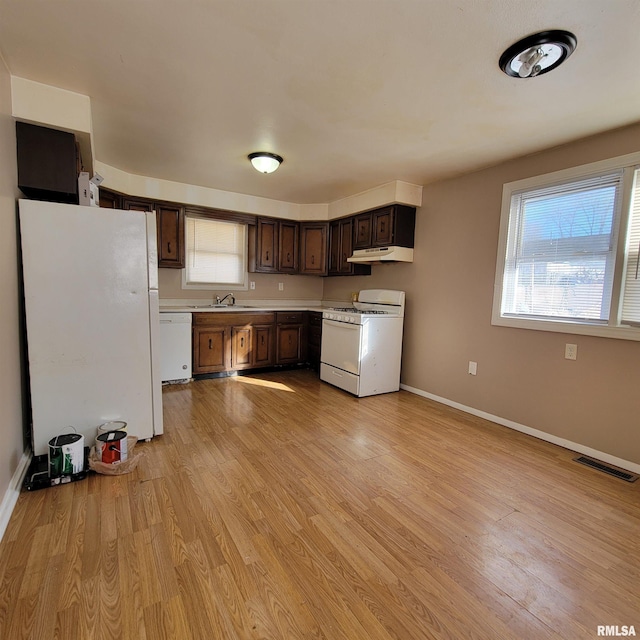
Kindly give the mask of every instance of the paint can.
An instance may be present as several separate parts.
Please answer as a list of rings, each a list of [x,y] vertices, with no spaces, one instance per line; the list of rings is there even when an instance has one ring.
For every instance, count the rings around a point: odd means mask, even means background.
[[[96,441],[96,447],[99,459],[106,464],[111,464],[127,460],[127,435],[125,431],[119,430],[107,432],[99,435]]]
[[[123,421],[110,421],[102,424],[97,427],[97,434],[98,436],[105,433],[113,431],[127,431],[127,422]]]
[[[63,434],[55,437],[48,442],[48,469],[50,478],[57,478],[62,476],[80,473],[84,471],[84,437],[80,434],[75,433],[71,434]]]

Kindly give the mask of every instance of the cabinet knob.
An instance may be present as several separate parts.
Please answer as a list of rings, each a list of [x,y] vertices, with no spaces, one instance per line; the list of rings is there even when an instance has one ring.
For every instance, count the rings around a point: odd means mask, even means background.
[[[287,253],[287,261],[290,262],[291,262],[291,254],[289,253]]]
[[[170,255],[171,251],[171,242],[168,242],[167,245],[167,251]]]
[[[265,261],[269,262],[269,252],[268,249],[265,253]]]
[[[315,257],[312,253],[311,258],[311,263],[312,265],[315,264]]]
[[[208,342],[209,342],[209,344],[208,348],[211,349],[212,349],[212,339],[210,338]]]

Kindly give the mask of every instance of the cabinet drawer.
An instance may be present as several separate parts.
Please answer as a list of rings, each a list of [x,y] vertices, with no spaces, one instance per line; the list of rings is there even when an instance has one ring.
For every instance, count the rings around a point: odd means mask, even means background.
[[[298,324],[303,323],[304,319],[304,312],[276,312],[276,320],[277,324]]]
[[[274,312],[216,312],[208,312],[192,313],[193,324],[201,326],[237,326],[247,324],[269,324],[274,322]]]

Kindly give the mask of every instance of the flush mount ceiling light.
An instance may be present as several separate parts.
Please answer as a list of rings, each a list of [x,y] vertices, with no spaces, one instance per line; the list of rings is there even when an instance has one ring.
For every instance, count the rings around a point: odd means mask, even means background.
[[[277,170],[283,160],[282,156],[267,152],[255,152],[248,155],[249,159],[256,170],[263,173],[271,173]]]
[[[531,35],[519,41],[507,49],[500,58],[499,65],[503,72],[510,76],[518,78],[526,78],[544,74],[556,68],[570,56],[576,48],[577,42],[576,36],[570,32],[559,30],[550,30]]]

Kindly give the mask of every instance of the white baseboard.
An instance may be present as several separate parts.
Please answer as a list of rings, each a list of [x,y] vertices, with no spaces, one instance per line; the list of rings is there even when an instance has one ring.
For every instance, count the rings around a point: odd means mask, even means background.
[[[14,508],[19,496],[23,481],[29,467],[32,457],[31,451],[27,450],[22,456],[13,475],[8,488],[0,505],[0,541],[2,540]]]
[[[399,385],[404,390],[479,417],[565,448],[588,456],[640,475],[640,465],[565,439],[485,412],[404,384]]]

